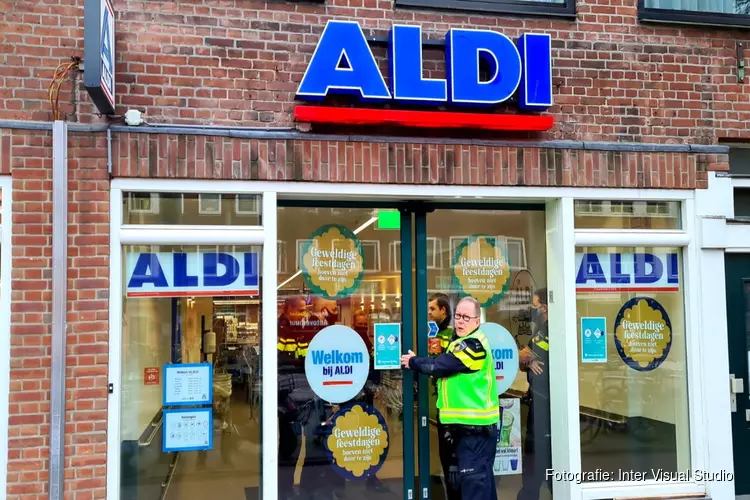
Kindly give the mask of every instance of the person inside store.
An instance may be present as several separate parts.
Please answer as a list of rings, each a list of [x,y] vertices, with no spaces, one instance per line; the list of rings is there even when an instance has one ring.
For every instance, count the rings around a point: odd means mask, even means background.
[[[546,477],[546,471],[551,468],[551,440],[548,355],[549,347],[547,289],[543,288],[534,292],[531,311],[532,327],[532,337],[528,345],[519,352],[519,363],[521,371],[526,371],[530,389],[524,399],[528,401],[527,425],[523,453],[522,487],[517,496],[517,500],[538,500],[540,496],[540,488]],[[547,481],[547,486],[551,492],[551,484]]]
[[[429,298],[428,305],[428,321],[434,321],[438,326],[438,332],[435,340],[440,349],[436,351],[428,350],[433,356],[445,353],[455,333],[451,324],[451,305],[448,295],[441,293],[436,293]],[[460,493],[457,482],[457,466],[451,472],[451,465],[456,463],[453,457],[453,448],[446,438],[447,430],[439,421],[437,425],[438,441],[438,451],[445,483],[446,500],[460,500]],[[433,390],[430,405],[436,404],[437,394],[437,379],[433,379]]]
[[[411,350],[400,358],[402,366],[438,379],[438,420],[447,430],[446,440],[454,447],[459,469],[458,482],[462,500],[496,500],[497,496],[493,468],[496,451],[497,427],[499,420],[499,406],[497,397],[487,398],[488,394],[497,394],[494,364],[489,341],[481,329],[481,308],[479,302],[469,296],[458,301],[454,318],[455,333],[445,352],[436,357],[417,357]]]
[[[441,352],[445,352],[454,334],[454,330],[451,326],[451,306],[449,297],[445,294],[441,293],[436,293],[430,297],[428,304],[428,321],[434,321],[438,326],[437,338],[440,340]]]

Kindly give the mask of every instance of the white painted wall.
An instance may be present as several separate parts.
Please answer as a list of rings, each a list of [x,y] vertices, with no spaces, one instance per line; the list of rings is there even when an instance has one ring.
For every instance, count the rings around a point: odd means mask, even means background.
[[[706,467],[709,471],[733,471],[732,434],[729,383],[729,372],[724,259],[725,248],[741,248],[742,244],[750,250],[750,234],[744,226],[727,225],[725,218],[733,216],[732,185],[730,178],[716,177],[715,173],[710,173],[708,190],[696,190],[695,204],[700,276],[699,325],[700,347],[703,379],[703,387],[693,390],[701,390],[704,407],[705,422],[691,422],[691,427],[701,426],[705,429]],[[715,500],[735,499],[733,482],[707,483],[707,493]]]

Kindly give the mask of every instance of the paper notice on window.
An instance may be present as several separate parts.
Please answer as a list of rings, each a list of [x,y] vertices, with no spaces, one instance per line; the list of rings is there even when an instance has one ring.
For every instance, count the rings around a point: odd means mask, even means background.
[[[163,402],[164,406],[177,405],[195,405],[212,403],[212,366],[208,362],[198,364],[179,364],[165,365],[164,369],[165,377]]]

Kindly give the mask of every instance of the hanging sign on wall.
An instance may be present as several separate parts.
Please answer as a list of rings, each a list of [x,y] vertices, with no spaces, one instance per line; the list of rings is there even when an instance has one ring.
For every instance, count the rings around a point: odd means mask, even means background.
[[[343,325],[333,325],[322,329],[314,336],[308,347],[308,353],[305,359],[305,373],[310,387],[319,398],[331,403],[341,403],[351,400],[361,391],[367,381],[370,365],[370,356],[366,345],[362,338],[355,330]]]
[[[630,367],[638,371],[649,371],[658,367],[668,356],[672,342],[672,327],[670,319],[664,307],[654,299],[646,297],[634,297],[623,305],[616,317],[614,327],[616,349],[622,360]]]
[[[115,109],[115,13],[110,0],[84,0],[84,65],[86,70],[84,74],[84,84],[92,99],[101,113],[107,115],[113,114]]]
[[[356,403],[342,409],[332,417],[333,427],[330,434],[326,440],[326,448],[332,460],[332,467],[344,478],[352,480],[363,479],[375,475],[382,466],[388,454],[389,442],[388,429],[385,420],[380,412],[372,406]]]
[[[484,307],[494,304],[501,299],[508,289],[511,275],[509,262],[503,249],[497,237],[480,235],[476,235],[466,239],[457,247],[453,260],[452,270],[455,289],[459,290],[463,295],[473,297]]]
[[[674,292],[679,290],[679,255],[675,253],[647,253],[643,252],[631,253],[576,253],[576,292],[638,292],[642,291],[657,292]]]
[[[340,225],[330,224],[321,227],[311,235],[310,239],[304,242],[301,254],[300,267],[306,283],[314,293],[330,298],[344,297],[357,290],[364,272],[364,256],[361,243],[355,234],[347,228]]]
[[[135,252],[126,254],[126,297],[163,297],[259,295],[259,260],[256,252]]]

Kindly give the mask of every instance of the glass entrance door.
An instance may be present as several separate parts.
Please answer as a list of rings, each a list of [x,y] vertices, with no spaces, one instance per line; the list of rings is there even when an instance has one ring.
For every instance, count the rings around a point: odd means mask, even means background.
[[[420,356],[438,356],[453,339],[455,306],[463,296],[475,297],[481,303],[481,321],[490,337],[501,406],[502,423],[492,467],[499,498],[551,498],[550,492],[542,485],[545,469],[550,468],[548,370],[543,348],[546,329],[546,239],[543,207],[432,206],[418,203],[383,206],[288,203],[278,211],[278,241],[279,471],[279,498],[340,499],[450,499],[447,488],[452,457],[443,439],[437,409],[437,381],[399,367],[399,355],[412,349]],[[537,376],[528,372],[531,359],[536,360]],[[519,359],[527,363],[519,370]]]
[[[549,366],[547,362],[546,279],[546,248],[545,215],[542,207],[521,206],[508,208],[479,207],[470,209],[440,208],[415,212],[416,325],[414,341],[418,355],[439,356],[455,337],[456,319],[454,315],[458,301],[463,297],[474,297],[480,304],[482,329],[490,339],[500,402],[501,426],[496,445],[496,457],[492,466],[499,498],[540,499],[551,498],[551,485],[544,484],[545,472],[551,465],[549,396]],[[443,438],[444,430],[437,411],[437,382],[423,375],[418,375],[418,486],[421,497],[440,500],[458,498],[450,489],[451,465],[455,465],[450,446]]]
[[[278,406],[278,499],[401,500],[413,496],[414,408],[412,389],[413,375],[399,368],[401,348],[411,349],[411,288],[412,254],[402,235],[410,233],[411,215],[386,207],[287,204],[278,210]]]

